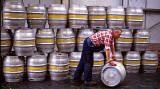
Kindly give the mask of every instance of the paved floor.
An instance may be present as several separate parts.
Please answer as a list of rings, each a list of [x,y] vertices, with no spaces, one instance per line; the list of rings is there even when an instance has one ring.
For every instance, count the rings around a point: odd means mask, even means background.
[[[16,83],[10,83],[2,82],[2,89],[160,89],[160,72],[156,73],[152,73],[148,74],[147,73],[135,74],[127,74],[127,75],[124,82],[122,83],[118,86],[114,88],[110,88],[105,86],[101,81],[99,76],[94,76],[93,79],[97,81],[98,81],[98,86],[92,87],[87,87],[82,84],[81,86],[74,86],[70,84],[70,80],[62,81],[58,82],[52,81],[48,78],[44,81],[40,82],[30,82],[26,80],[24,82]]]

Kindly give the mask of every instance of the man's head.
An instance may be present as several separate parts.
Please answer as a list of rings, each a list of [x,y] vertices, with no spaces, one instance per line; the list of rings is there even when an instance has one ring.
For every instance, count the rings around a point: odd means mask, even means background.
[[[122,29],[118,28],[112,28],[112,34],[113,38],[119,38],[122,32]]]

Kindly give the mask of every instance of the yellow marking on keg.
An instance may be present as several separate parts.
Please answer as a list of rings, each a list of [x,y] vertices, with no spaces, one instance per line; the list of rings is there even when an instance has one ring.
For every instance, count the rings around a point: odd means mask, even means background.
[[[88,16],[86,15],[69,15],[69,18],[88,18]]]
[[[106,19],[106,16],[89,16],[89,19]]]
[[[125,16],[117,16],[109,15],[106,17],[113,19],[125,19]]]
[[[77,41],[80,42],[84,42],[85,38],[78,38]]]
[[[123,61],[117,60],[117,62],[122,63],[123,63]]]
[[[27,70],[46,70],[48,68],[45,66],[43,67],[36,67],[38,68],[32,67],[27,67]]]
[[[133,39],[127,38],[120,38],[116,39],[116,42],[133,42]]]
[[[67,39],[58,38],[56,41],[59,42],[75,42],[75,38]]]
[[[65,66],[49,66],[49,69],[58,70],[65,70],[69,69],[69,65]]]
[[[17,14],[5,14],[4,12],[3,17],[16,17],[16,18],[20,17],[24,18],[28,16],[27,15]]]
[[[144,64],[158,64],[158,61],[154,61],[144,60],[141,62]]]
[[[133,40],[135,41],[133,42],[149,42],[149,39],[144,39],[146,38],[140,39],[142,38],[138,38]]]
[[[1,41],[1,45],[10,45],[11,43],[11,41]]]
[[[21,45],[30,44],[34,45],[36,43],[34,41],[30,42],[20,42],[14,41],[15,46],[16,45],[21,44]]]
[[[49,13],[48,18],[67,18],[67,15],[50,15]]]
[[[27,17],[30,18],[45,18],[45,15],[37,14],[28,14]]]
[[[98,62],[94,62],[94,65],[104,65],[104,61],[100,61]]]
[[[125,60],[124,63],[125,64],[140,64],[140,61],[129,61]]]
[[[54,39],[36,39],[36,42],[43,42],[41,43],[45,42],[52,43],[54,42]]]
[[[78,63],[76,62],[69,62],[69,65],[72,66],[78,66]]]
[[[136,17],[126,16],[126,19],[131,20],[143,20],[145,18],[143,17]]]
[[[23,71],[24,69],[24,67],[14,68],[8,68],[4,67],[3,70],[4,71],[14,72],[19,71]]]

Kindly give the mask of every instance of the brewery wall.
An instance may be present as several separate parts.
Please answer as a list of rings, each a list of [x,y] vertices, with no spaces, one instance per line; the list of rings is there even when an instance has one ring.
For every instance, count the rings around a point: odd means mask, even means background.
[[[15,0],[18,1],[23,2],[25,6],[26,6],[31,3],[34,4],[38,4],[45,5],[47,7],[52,3],[57,4],[64,3],[67,8],[73,4],[77,4],[91,6],[97,6],[95,5],[102,6],[120,6],[129,7],[127,6],[141,7],[149,9],[160,9],[160,0]],[[144,20],[143,28],[147,29],[151,31],[151,43],[160,43],[160,34],[159,36],[160,30],[159,31],[160,27],[160,11],[156,11],[148,10],[150,11],[145,11],[145,22]],[[48,22],[46,25],[46,28],[48,28]],[[9,0],[3,0],[6,1],[11,1]],[[26,26],[27,28],[27,23]]]

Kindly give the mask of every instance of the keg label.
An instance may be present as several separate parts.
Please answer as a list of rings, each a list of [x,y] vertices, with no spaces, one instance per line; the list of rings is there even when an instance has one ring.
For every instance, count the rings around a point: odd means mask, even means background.
[[[120,38],[116,39],[116,42],[133,42],[133,39],[129,38]]]
[[[65,70],[69,69],[69,65],[65,65],[67,66],[49,66],[49,69],[58,70]]]
[[[60,42],[75,42],[75,38],[65,39],[61,38],[57,38],[57,40],[55,41]]]
[[[69,15],[69,18],[86,18],[87,20],[88,16],[86,15]]]
[[[11,45],[11,41],[1,41],[1,44],[0,45]]]
[[[65,18],[66,20],[67,16],[68,15],[50,15],[49,13],[48,18]]]
[[[24,67],[14,68],[10,68],[6,67],[8,68],[4,67],[3,70],[4,71],[14,72],[19,71],[24,71]]]
[[[46,70],[48,68],[45,66],[41,67],[35,67],[37,68],[33,67],[27,67],[27,70]]]
[[[79,38],[78,37],[77,42],[84,42],[85,38]]]
[[[125,16],[118,16],[108,15],[107,17],[111,19],[125,19]]]
[[[133,42],[149,42],[149,39],[145,38],[147,39],[142,38],[144,39],[138,38],[133,40],[135,41]]]
[[[15,18],[13,17],[18,18],[26,18],[28,16],[24,14],[11,14],[5,13],[4,12],[3,17],[10,18]]]
[[[35,41],[27,42],[20,42],[14,41],[14,45],[20,45],[18,44],[23,45],[30,44],[34,45],[35,43]]]
[[[127,16],[126,19],[131,20],[143,20],[145,18],[143,17],[135,17]]]
[[[45,43],[54,43],[54,39],[36,39],[36,42]]]
[[[76,62],[69,62],[69,65],[72,66],[78,66],[78,63]]]
[[[89,19],[106,19],[106,16],[89,16]]]
[[[142,63],[145,64],[158,64],[158,61],[154,60],[156,61],[144,60],[142,60]]]
[[[104,65],[104,61],[97,61],[99,62],[94,62],[94,65]]]
[[[140,61],[129,61],[125,60],[124,63],[125,64],[140,64]]]
[[[45,15],[39,14],[28,14],[27,17],[30,18],[45,18]]]

